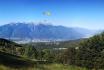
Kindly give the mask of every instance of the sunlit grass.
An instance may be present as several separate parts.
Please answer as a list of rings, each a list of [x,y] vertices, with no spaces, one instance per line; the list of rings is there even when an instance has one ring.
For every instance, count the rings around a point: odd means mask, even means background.
[[[45,65],[43,66],[49,70],[87,70],[87,69],[74,66],[67,65],[59,64],[52,64],[48,65]]]
[[[74,66],[65,65],[61,64],[40,64],[32,68],[26,68],[28,67],[20,68],[14,68],[8,67],[1,65],[0,66],[0,70],[88,70],[86,68],[82,68]]]

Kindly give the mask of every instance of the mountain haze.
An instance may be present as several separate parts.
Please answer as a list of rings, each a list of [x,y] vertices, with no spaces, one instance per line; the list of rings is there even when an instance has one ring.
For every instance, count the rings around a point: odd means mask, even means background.
[[[93,32],[95,31],[87,30],[89,29],[79,28],[74,28],[61,26],[57,26],[46,24],[41,24],[43,23],[38,24],[34,24],[32,23],[28,24],[24,23],[11,23],[9,24],[8,24],[0,26],[0,37],[3,38],[13,39],[20,40],[24,40],[26,39],[33,40],[37,39],[42,40],[69,40],[83,38],[87,36],[89,36],[95,33]]]

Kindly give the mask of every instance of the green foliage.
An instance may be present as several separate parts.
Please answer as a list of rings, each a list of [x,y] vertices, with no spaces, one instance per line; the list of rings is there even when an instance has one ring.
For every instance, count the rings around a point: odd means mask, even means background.
[[[75,66],[71,66],[59,64],[42,64],[38,65],[34,67],[26,68],[28,67],[22,68],[23,67],[19,68],[16,68],[8,67],[1,65],[0,66],[0,70],[88,70],[88,69]]]
[[[43,59],[48,61],[51,62],[52,62],[54,58],[52,52],[48,49],[44,49],[43,51],[42,49],[43,55]]]
[[[93,68],[97,70],[99,69],[103,69],[104,67],[104,33],[100,33],[102,34],[96,35],[88,39],[83,41],[80,43],[78,48],[77,49],[75,48],[70,47],[66,52],[63,53],[65,54],[62,54],[63,58],[63,60],[64,64],[68,64],[80,66],[85,67],[90,69],[94,69]]]
[[[96,35],[92,37],[80,44],[81,46],[79,49],[78,53],[77,54],[78,59],[77,62],[81,62],[77,64],[83,66],[90,68],[96,68],[94,69],[104,68],[103,65],[104,67],[103,55],[104,57],[103,53],[104,55],[103,49],[104,51],[104,33],[99,34],[101,35]]]
[[[24,67],[33,66],[34,62],[26,58],[25,58],[18,56],[7,53],[3,52],[0,52],[0,64],[3,65],[11,67]]]
[[[25,52],[25,48],[23,47],[17,47],[16,50],[16,55],[19,55],[24,56]]]
[[[104,33],[100,33],[102,34],[96,35],[88,39],[66,42],[51,42],[47,43],[49,42],[43,43],[44,42],[40,43],[32,43],[26,44],[21,46],[17,44],[10,41],[2,40],[0,42],[0,51],[2,51],[7,53],[14,54],[12,55],[16,57],[12,57],[18,59],[16,56],[23,56],[21,57],[25,56],[29,58],[29,59],[33,59],[35,61],[40,62],[39,64],[43,62],[44,63],[48,63],[46,62],[51,63],[49,62],[58,63],[62,63],[64,65],[69,65],[67,66],[74,65],[88,68],[89,69],[96,69],[94,70],[104,69]],[[62,69],[60,65],[58,66],[61,68],[57,68],[58,64],[55,68],[56,70],[60,70]],[[51,66],[49,66],[49,68],[41,66],[43,67],[41,68],[46,68],[50,70],[52,70]],[[61,50],[58,48],[67,48],[65,49],[61,49]],[[16,63],[19,63],[18,62],[18,60],[16,60]],[[12,64],[15,63],[14,61],[13,63],[10,64]],[[10,57],[9,55],[7,58]],[[9,60],[12,61],[12,59]],[[38,68],[38,69],[42,70],[39,68]],[[24,60],[20,61],[21,62]],[[75,69],[70,69],[73,70]],[[3,59],[2,57],[1,59]],[[45,66],[47,66],[46,64]],[[66,70],[68,70],[67,68]],[[55,49],[56,48],[58,49]],[[64,69],[64,66],[63,67]]]
[[[21,47],[22,47],[22,46],[11,41],[4,39],[0,38],[0,51],[1,51],[13,54],[15,55],[17,51],[16,52],[16,48]]]
[[[26,47],[25,48],[25,55],[30,58],[37,58],[38,56],[38,51],[33,47],[35,46],[28,46]]]

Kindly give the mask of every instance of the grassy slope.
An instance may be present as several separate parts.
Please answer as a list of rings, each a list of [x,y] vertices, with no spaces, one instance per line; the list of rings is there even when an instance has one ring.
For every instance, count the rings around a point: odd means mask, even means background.
[[[10,48],[11,45],[17,47],[22,47],[22,46],[12,41],[6,39],[0,38],[0,46],[9,46]]]
[[[60,64],[37,64],[34,62],[28,59],[17,56],[2,52],[0,52],[0,70],[86,70],[86,69],[78,67],[72,66],[68,66]]]
[[[6,67],[2,65],[0,66],[0,70],[88,70],[86,68],[82,68],[73,66],[67,66],[60,64],[45,64],[41,65],[42,64],[38,65],[32,68],[33,67],[29,68],[14,68]]]
[[[34,62],[28,59],[27,59],[17,56],[6,53],[0,51],[0,64],[11,67],[18,67],[23,66],[21,67],[33,66]]]

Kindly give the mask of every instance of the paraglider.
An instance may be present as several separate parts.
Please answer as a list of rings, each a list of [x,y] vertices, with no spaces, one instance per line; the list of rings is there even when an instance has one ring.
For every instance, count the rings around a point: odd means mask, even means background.
[[[43,15],[47,16],[51,16],[51,12],[49,11],[45,11],[44,13],[43,11]]]
[[[49,11],[45,11],[41,14],[44,14],[42,15],[47,17],[44,21],[46,24],[48,21],[48,19],[46,19],[52,15],[53,14]]]

